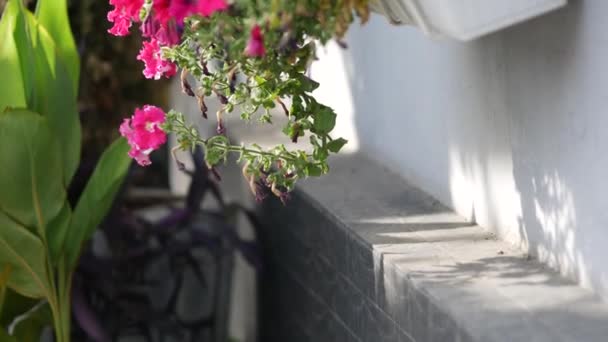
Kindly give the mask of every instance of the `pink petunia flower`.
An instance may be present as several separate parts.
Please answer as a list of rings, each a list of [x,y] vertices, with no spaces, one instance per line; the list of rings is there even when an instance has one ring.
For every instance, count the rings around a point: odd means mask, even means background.
[[[203,16],[209,16],[218,11],[221,11],[227,9],[228,5],[225,0],[172,0],[170,7],[170,15],[174,17],[177,23],[181,25],[186,17],[195,14]]]
[[[146,105],[143,109],[137,108],[132,117],[124,120],[119,129],[121,135],[126,138],[128,143],[132,147],[128,154],[131,158],[135,159],[138,164],[142,166],[146,166],[150,165],[149,153],[161,147],[167,140],[167,135],[159,126],[165,122],[165,113],[159,108],[154,106]]]
[[[247,43],[245,50],[245,54],[250,57],[261,57],[265,55],[264,39],[259,26],[255,25],[252,29],[250,33],[250,37]]]
[[[143,36],[147,38],[155,38],[158,42],[160,46],[174,46],[180,42],[180,33],[178,32],[178,28],[174,20],[163,18],[160,19],[153,15],[149,15],[141,25],[141,31]],[[161,22],[161,20],[166,20],[165,22]]]
[[[179,25],[183,24],[185,18],[193,13],[194,7],[194,0],[172,0],[170,6],[169,11],[170,15],[174,18]]]
[[[194,12],[203,16],[207,17],[218,11],[222,11],[227,9],[228,5],[225,0],[199,0],[196,5]]]
[[[171,3],[176,1],[166,0],[153,0],[153,10],[152,14],[156,20],[157,20],[162,24],[166,24],[172,17],[170,9],[171,7]]]
[[[114,6],[114,9],[108,13],[107,18],[109,22],[113,23],[113,27],[108,30],[109,33],[118,36],[124,36],[128,34],[132,23],[132,21],[139,21],[139,12],[144,4],[144,0],[110,0],[110,4]]]
[[[159,80],[161,76],[170,77],[176,74],[177,68],[175,64],[162,58],[162,54],[158,40],[152,37],[149,42],[143,42],[143,46],[138,55],[137,59],[144,62],[145,66],[143,73],[146,78]]]
[[[174,21],[170,21],[165,24],[161,26],[159,30],[156,32],[155,37],[158,41],[161,46],[172,46],[177,45],[180,41],[180,35],[178,31],[177,27]]]
[[[152,16],[150,14],[144,21],[141,26],[140,29],[143,37],[147,38],[151,38],[155,37],[157,33],[160,29],[160,22]]]

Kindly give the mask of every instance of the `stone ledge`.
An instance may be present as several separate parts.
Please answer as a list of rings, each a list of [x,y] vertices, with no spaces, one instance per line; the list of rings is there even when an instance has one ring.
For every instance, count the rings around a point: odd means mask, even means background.
[[[298,323],[280,333],[282,338],[312,341],[606,341],[608,337],[608,307],[592,293],[577,286],[510,245],[497,239],[479,226],[470,224],[419,190],[360,154],[338,156],[332,160],[332,171],[324,178],[305,182],[296,191],[292,202],[286,207],[274,200],[267,200],[260,209],[266,221],[264,244],[271,263],[272,282],[266,282],[270,294],[264,298],[265,311],[273,318],[274,330],[282,320]],[[308,298],[309,310],[295,309],[288,300],[295,297]],[[285,298],[272,298],[286,286],[294,291]],[[335,339],[326,339],[321,336],[341,336]],[[264,333],[272,341],[273,335]]]
[[[507,243],[496,239],[492,234],[460,217],[434,199],[360,153],[341,155],[330,159],[331,171],[326,177],[304,181],[297,188],[289,205],[285,206],[270,197],[258,209],[265,224],[261,238],[269,265],[263,274],[262,322],[261,341],[312,341],[316,342],[359,341],[381,342],[472,341],[608,341],[608,306],[592,293],[579,287]],[[285,140],[272,126],[245,125],[237,119],[228,121],[229,134],[246,143],[254,140],[265,147]],[[222,184],[229,196],[240,201],[251,197],[237,167],[226,167]]]

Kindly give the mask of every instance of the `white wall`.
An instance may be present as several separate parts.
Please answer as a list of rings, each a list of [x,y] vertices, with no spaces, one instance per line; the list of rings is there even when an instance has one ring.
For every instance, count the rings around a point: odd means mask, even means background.
[[[506,239],[522,246],[587,287],[594,288],[606,298],[608,291],[608,170],[608,0],[572,0],[566,8],[469,43],[430,40],[414,28],[389,26],[383,18],[376,16],[363,28],[355,27],[346,39],[350,49],[342,50],[331,44],[319,63],[313,65],[312,75],[323,83],[318,96],[338,110],[341,130],[367,152],[459,212]]]

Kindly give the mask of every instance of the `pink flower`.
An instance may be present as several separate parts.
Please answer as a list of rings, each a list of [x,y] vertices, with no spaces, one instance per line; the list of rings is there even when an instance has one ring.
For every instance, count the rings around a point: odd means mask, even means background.
[[[193,2],[190,0],[172,0],[170,6],[169,11],[170,15],[174,18],[179,25],[183,24],[184,18],[191,14],[193,9]]]
[[[181,25],[186,17],[194,14],[198,14],[202,16],[209,16],[218,11],[226,10],[228,6],[225,0],[171,0],[170,13],[175,19],[177,23]]]
[[[206,17],[211,15],[216,12],[226,10],[228,6],[225,0],[199,0],[195,8],[195,13]]]
[[[165,122],[165,113],[159,108],[154,106],[146,105],[141,109],[137,108],[131,118],[124,120],[119,129],[121,135],[126,138],[128,143],[131,147],[129,154],[130,157],[136,160],[139,165],[144,166],[150,165],[149,153],[159,148],[166,143],[167,137],[165,132],[161,129],[160,125]]]
[[[154,0],[153,5],[153,17],[157,20],[162,24],[166,24],[172,17],[170,11],[171,3],[176,1],[164,0]]]
[[[141,29],[142,35],[147,38],[155,38],[158,42],[160,46],[173,46],[179,43],[180,37],[176,23],[170,17],[166,18],[162,16],[149,15],[143,23],[142,22]]]
[[[245,51],[245,55],[252,57],[261,57],[265,55],[264,39],[259,26],[255,25],[252,29],[250,33],[250,37],[247,44]]]
[[[110,4],[114,6],[114,9],[108,13],[107,17],[108,21],[113,22],[113,27],[107,31],[117,36],[124,36],[128,34],[132,21],[139,21],[139,12],[143,6],[144,0],[110,0]]]
[[[149,15],[144,21],[141,26],[140,28],[143,37],[150,38],[155,37],[157,33],[160,29],[160,22],[156,19],[152,17],[154,16]]]
[[[162,58],[160,47],[158,40],[152,37],[151,40],[147,42],[143,42],[143,46],[137,58],[139,60],[144,62],[145,66],[143,73],[146,78],[159,80],[161,76],[170,77],[176,74],[177,68],[175,64]]]
[[[178,31],[177,27],[174,21],[171,21],[159,27],[161,28],[156,32],[155,37],[158,41],[160,45],[165,46],[172,46],[177,45],[180,41],[180,35]]]

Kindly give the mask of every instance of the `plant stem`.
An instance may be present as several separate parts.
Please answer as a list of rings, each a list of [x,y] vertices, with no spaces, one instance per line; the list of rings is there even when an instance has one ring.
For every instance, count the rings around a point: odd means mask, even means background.
[[[71,322],[71,299],[70,301],[72,273],[68,270],[66,270],[65,261],[61,260],[58,266],[58,275],[59,277],[58,281],[58,285],[60,312],[60,322],[62,325],[63,340],[60,342],[69,342],[71,329],[70,330]]]
[[[71,311],[71,302],[70,298],[72,273],[66,270],[64,259],[60,261],[57,268],[57,285],[54,300],[55,304],[51,304],[56,340],[56,342],[70,342]]]
[[[276,155],[269,152],[261,151],[245,148],[239,145],[229,145],[218,143],[214,143],[206,144],[202,139],[198,142],[201,144],[205,144],[212,147],[224,148],[226,152],[233,152],[238,153],[242,152],[255,155],[274,157],[278,157],[285,160],[294,161],[296,158],[293,156],[284,154]]]

